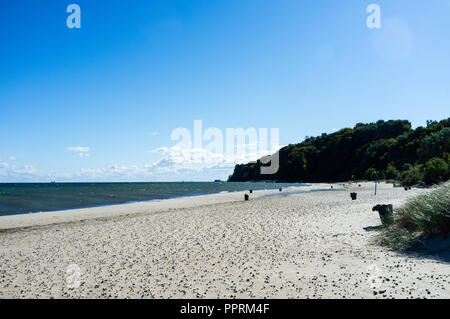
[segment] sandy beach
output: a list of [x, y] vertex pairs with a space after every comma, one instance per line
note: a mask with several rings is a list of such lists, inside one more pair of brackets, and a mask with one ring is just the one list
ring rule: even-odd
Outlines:
[[[254, 191], [249, 202], [243, 200], [244, 192], [221, 194], [57, 212], [0, 217], [0, 298], [341, 298], [450, 298], [450, 261], [448, 248], [435, 255], [416, 255], [399, 253], [371, 244], [381, 220], [371, 207], [378, 204], [401, 205], [405, 200], [427, 190], [415, 189], [408, 191], [384, 183], [379, 185], [377, 197], [373, 191], [373, 183], [363, 183], [361, 188], [356, 185], [333, 185], [336, 191], [321, 191], [296, 194], [299, 189], [289, 189], [280, 196], [259, 198], [279, 191]], [[79, 288], [68, 287], [69, 265], [76, 265], [81, 271]], [[301, 190], [330, 189], [332, 184], [316, 184]], [[349, 194], [352, 190], [358, 192], [358, 200], [352, 201]]]

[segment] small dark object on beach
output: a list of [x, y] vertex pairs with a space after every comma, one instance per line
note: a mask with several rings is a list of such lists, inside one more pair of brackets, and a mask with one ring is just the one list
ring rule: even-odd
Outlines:
[[282, 188], [280, 188], [279, 191], [282, 192]]
[[246, 194], [244, 196], [245, 201], [248, 201], [249, 200], [249, 196], [250, 195]]
[[384, 226], [387, 226], [393, 223], [394, 221], [393, 209], [393, 205], [391, 204], [387, 205], [377, 205], [373, 207], [372, 211], [378, 211], [381, 221]]
[[249, 190], [250, 194], [254, 193], [253, 192], [253, 190]]
[[333, 189], [333, 186], [331, 186], [331, 189]]
[[410, 186], [409, 185], [408, 190], [411, 190], [413, 188]]
[[357, 186], [361, 187], [363, 185], [360, 184]]
[[404, 186], [404, 190], [407, 191], [408, 191], [408, 187]]
[[352, 200], [356, 200], [357, 198], [357, 193], [353, 193], [355, 192], [351, 193], [350, 194], [350, 195], [352, 199]]

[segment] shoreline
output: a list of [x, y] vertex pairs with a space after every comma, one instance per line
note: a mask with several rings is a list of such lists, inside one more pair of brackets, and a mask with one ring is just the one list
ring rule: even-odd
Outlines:
[[[124, 199], [117, 201], [104, 201], [93, 204], [65, 205], [68, 207], [56, 207], [49, 209], [48, 208], [34, 209], [30, 208], [25, 211], [23, 207], [22, 210], [10, 211], [0, 211], [0, 217], [8, 216], [34, 214], [52, 212], [73, 210], [120, 205], [164, 200], [180, 198], [187, 198], [201, 196], [231, 193], [251, 190], [253, 182], [239, 182], [239, 184], [245, 184], [249, 188], [239, 189], [219, 190], [207, 191], [205, 190], [201, 191], [187, 192], [184, 194], [175, 193], [171, 194], [164, 193], [148, 195], [138, 199]], [[0, 183], [0, 186], [5, 185], [43, 185], [47, 186], [76, 185], [116, 185], [143, 185], [166, 184], [202, 184], [223, 185], [225, 182], [216, 183], [208, 182], [149, 182], [137, 183], [133, 182], [113, 183], [87, 183], [84, 182], [80, 183]], [[266, 188], [257, 188], [252, 190], [261, 190], [268, 191], [277, 189], [281, 187], [285, 189], [289, 189], [295, 187], [302, 187], [311, 186], [311, 183], [270, 183]], [[116, 194], [120, 196], [125, 190], [122, 191], [122, 192], [115, 190]], [[28, 194], [22, 194], [25, 198]], [[277, 186], [269, 185], [271, 184], [277, 184]], [[74, 194], [77, 190], [73, 190]], [[32, 192], [30, 196], [34, 195]]]
[[119, 204], [108, 204], [97, 206], [60, 210], [6, 215], [0, 216], [0, 231], [18, 228], [41, 226], [63, 223], [80, 221], [90, 219], [114, 217], [124, 215], [132, 215], [144, 213], [152, 213], [174, 209], [192, 208], [221, 203], [227, 203], [244, 200], [244, 194], [249, 194], [251, 200], [266, 196], [279, 196], [300, 191], [310, 191], [329, 187], [334, 184], [316, 183], [318, 184], [309, 184], [302, 186], [291, 186], [285, 189], [280, 194], [279, 189], [254, 190], [252, 195], [247, 190], [243, 191], [231, 191], [199, 195], [188, 195], [165, 199], [157, 199], [142, 201], [136, 201]]
[[[285, 192], [285, 196], [276, 196], [243, 201], [243, 193], [200, 196], [197, 201], [176, 199], [157, 204], [152, 203], [112, 206], [108, 208], [87, 209], [84, 213], [61, 214], [53, 218], [47, 213], [30, 223], [40, 227], [18, 227], [0, 231], [0, 261], [2, 268], [0, 279], [0, 298], [99, 298], [103, 299], [124, 298], [231, 299], [294, 298], [333, 299], [450, 298], [448, 286], [450, 279], [450, 247], [436, 255], [416, 255], [394, 251], [372, 244], [380, 223], [379, 215], [371, 210], [374, 205], [390, 203], [399, 208], [409, 198], [428, 191], [420, 189], [405, 191], [388, 184], [380, 184], [375, 197], [372, 183], [361, 183], [362, 187], [346, 184], [345, 191], [313, 191], [305, 193]], [[79, 287], [68, 286], [69, 269], [80, 269]], [[359, 197], [355, 202], [350, 199], [349, 193], [357, 191]], [[309, 188], [325, 188], [323, 183]], [[22, 225], [16, 220], [14, 225]]]

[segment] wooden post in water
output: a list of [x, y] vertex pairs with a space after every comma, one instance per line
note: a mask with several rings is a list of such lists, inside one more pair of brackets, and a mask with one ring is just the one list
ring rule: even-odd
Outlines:
[[375, 187], [375, 197], [377, 193], [378, 176], [378, 171], [376, 172]]

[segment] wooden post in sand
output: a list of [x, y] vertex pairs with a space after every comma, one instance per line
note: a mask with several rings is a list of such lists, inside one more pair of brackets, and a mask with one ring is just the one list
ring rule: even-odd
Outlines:
[[378, 171], [376, 172], [375, 187], [375, 197], [377, 193], [378, 176]]

